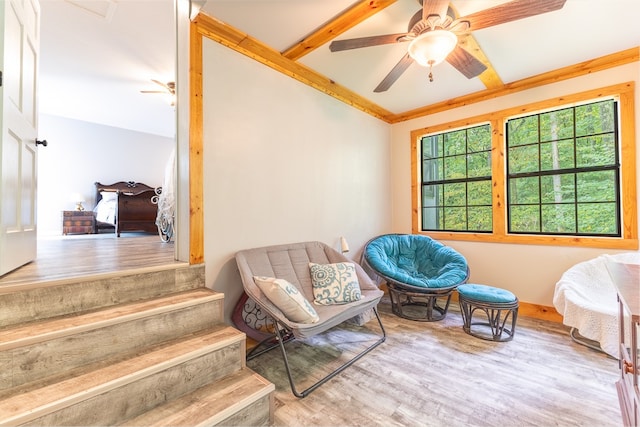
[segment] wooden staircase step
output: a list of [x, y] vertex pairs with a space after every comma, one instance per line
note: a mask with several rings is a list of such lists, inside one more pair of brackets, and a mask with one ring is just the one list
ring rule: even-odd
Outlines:
[[100, 274], [54, 281], [4, 285], [0, 287], [0, 307], [12, 307], [12, 310], [0, 310], [0, 328], [39, 320], [91, 311], [102, 308], [131, 302], [150, 299], [177, 292], [204, 287], [204, 267], [176, 264], [168, 266], [158, 266], [122, 272]]
[[71, 317], [60, 318], [5, 330], [0, 341], [0, 398], [15, 390], [36, 382], [59, 380], [90, 364], [125, 358], [144, 349], [188, 335], [223, 323], [223, 295], [204, 288], [148, 301], [133, 303]]
[[264, 378], [248, 368], [245, 368], [173, 401], [167, 403], [137, 417], [123, 422], [124, 426], [154, 427], [175, 426], [203, 426], [222, 425], [226, 426], [269, 425], [272, 421], [272, 394], [275, 390], [275, 386]]
[[223, 295], [204, 288], [178, 293], [155, 299], [109, 307], [102, 310], [72, 316], [60, 317], [49, 320], [25, 324], [3, 330], [0, 345], [0, 351], [8, 350], [14, 348], [57, 338], [76, 334], [104, 327], [110, 325], [176, 310], [207, 301], [222, 301]]
[[245, 335], [232, 327], [218, 326], [209, 332], [196, 334], [182, 341], [159, 347], [147, 353], [82, 374], [72, 378], [0, 400], [0, 425], [32, 424], [37, 425], [112, 425], [145, 412], [158, 405], [181, 396], [241, 369], [245, 368]]

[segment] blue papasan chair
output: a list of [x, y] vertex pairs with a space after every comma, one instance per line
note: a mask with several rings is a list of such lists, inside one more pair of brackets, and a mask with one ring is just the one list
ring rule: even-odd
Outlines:
[[427, 236], [410, 234], [385, 234], [372, 239], [364, 247], [362, 264], [385, 281], [389, 292], [393, 313], [407, 319], [421, 321], [433, 321], [442, 320], [446, 315], [452, 295], [458, 285], [464, 284], [468, 280], [469, 270], [466, 259], [457, 251]]

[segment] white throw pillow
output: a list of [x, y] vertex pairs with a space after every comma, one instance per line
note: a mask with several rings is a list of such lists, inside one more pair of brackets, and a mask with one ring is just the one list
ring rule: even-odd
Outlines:
[[357, 275], [354, 263], [348, 262], [328, 264], [323, 264], [309, 263], [314, 296], [314, 303], [320, 305], [325, 305], [344, 304], [360, 300], [361, 298], [361, 292]]
[[104, 192], [100, 192], [100, 194], [102, 198], [101, 200], [108, 201], [113, 201], [117, 200], [117, 196], [118, 196], [117, 192], [109, 191], [102, 191]]
[[282, 311], [289, 320], [299, 323], [315, 323], [319, 321], [319, 317], [312, 305], [310, 304], [294, 285], [283, 279], [277, 279], [272, 277], [258, 276], [254, 276], [253, 278], [257, 285], [272, 303]]

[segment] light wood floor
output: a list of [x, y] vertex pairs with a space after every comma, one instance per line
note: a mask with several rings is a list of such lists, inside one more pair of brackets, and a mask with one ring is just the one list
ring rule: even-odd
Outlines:
[[122, 233], [120, 239], [111, 234], [61, 236], [54, 238], [39, 239], [36, 260], [0, 277], [0, 287], [5, 286], [45, 280], [56, 280], [91, 274], [107, 273], [138, 268], [174, 264], [175, 246], [173, 242], [163, 243], [157, 234]]
[[[275, 426], [605, 426], [622, 426], [615, 385], [618, 376], [618, 360], [572, 342], [568, 335], [568, 328], [559, 323], [520, 317], [513, 341], [501, 343], [480, 340], [464, 333], [458, 307], [454, 306], [444, 321], [427, 323], [404, 320], [392, 314], [387, 299], [379, 306], [388, 337], [387, 341], [304, 399], [295, 398], [290, 390], [278, 348], [249, 361], [247, 365], [275, 384]], [[369, 337], [353, 328], [333, 330], [326, 336], [307, 341], [312, 346], [296, 341], [288, 344], [290, 362], [295, 368], [300, 391], [326, 371], [327, 366], [337, 367], [342, 354], [355, 346], [362, 348]], [[372, 321], [365, 325], [375, 332], [376, 322]]]
[[[275, 350], [247, 362], [248, 366], [276, 385], [274, 426], [594, 426], [621, 426], [622, 422], [615, 387], [618, 376], [618, 362], [603, 354], [574, 343], [568, 336], [568, 328], [559, 323], [523, 317], [519, 318], [514, 341], [497, 343], [480, 340], [464, 333], [457, 305], [453, 304], [444, 321], [427, 323], [409, 321], [393, 315], [386, 297], [379, 306], [388, 337], [385, 343], [304, 399], [298, 399], [291, 393], [279, 350]], [[77, 236], [39, 241], [37, 260], [0, 278], [0, 287], [40, 280], [50, 280], [83, 275], [174, 263], [174, 243], [161, 243], [157, 236], [127, 234], [118, 239], [113, 235]], [[340, 362], [353, 348], [362, 349], [377, 324], [372, 320], [364, 330], [354, 327], [340, 327], [323, 336], [288, 344], [290, 361], [301, 389]]]

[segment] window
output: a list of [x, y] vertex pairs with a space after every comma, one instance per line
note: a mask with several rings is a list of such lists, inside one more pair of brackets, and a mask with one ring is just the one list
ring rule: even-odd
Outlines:
[[487, 232], [492, 232], [491, 139], [490, 124], [421, 137], [422, 179], [422, 230], [445, 230]]
[[619, 179], [617, 104], [613, 99], [506, 120], [507, 159], [508, 233], [620, 236]]
[[413, 232], [427, 234], [440, 239], [583, 246], [622, 249], [637, 249], [638, 243], [634, 99], [634, 86], [632, 82], [509, 109], [411, 132], [414, 161], [412, 169], [413, 215]]

